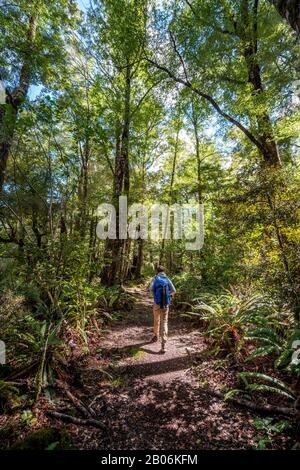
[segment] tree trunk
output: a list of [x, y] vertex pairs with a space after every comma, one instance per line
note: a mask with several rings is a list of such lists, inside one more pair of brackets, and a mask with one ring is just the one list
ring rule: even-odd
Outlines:
[[6, 174], [7, 163], [13, 139], [14, 134], [19, 111], [27, 95], [30, 83], [31, 73], [31, 63], [33, 51], [32, 48], [35, 37], [36, 29], [36, 20], [34, 16], [29, 17], [29, 24], [27, 34], [27, 44], [26, 57], [20, 71], [19, 84], [10, 92], [6, 88], [6, 103], [1, 105], [0, 106], [0, 193], [2, 192]]
[[140, 238], [136, 241], [137, 243], [137, 251], [135, 257], [134, 255], [132, 270], [132, 277], [137, 280], [141, 278], [141, 275], [144, 257], [144, 240]]
[[142, 239], [139, 239], [138, 242], [138, 246], [137, 263], [135, 275], [136, 279], [140, 279], [141, 278], [143, 262], [144, 258], [144, 242], [146, 242]]
[[[262, 146], [262, 152], [265, 163], [270, 166], [276, 166], [280, 165], [281, 161], [277, 144], [274, 134], [272, 126], [271, 120], [267, 112], [261, 114], [256, 116], [257, 124], [258, 129]], [[253, 61], [251, 57], [254, 52], [250, 52], [250, 57], [247, 55], [249, 52], [248, 50], [245, 54], [246, 61], [250, 59], [248, 63], [249, 75], [249, 81], [253, 86], [254, 92], [263, 93], [263, 86], [261, 80], [260, 71], [260, 67]]]
[[[199, 130], [199, 115], [198, 117], [193, 101], [192, 104], [192, 122], [194, 130], [195, 144], [195, 150], [197, 165], [197, 188], [198, 204], [200, 205], [203, 203], [202, 184], [201, 165], [200, 149]], [[202, 249], [199, 254], [199, 258], [202, 264], [205, 264], [205, 255]], [[201, 266], [201, 276], [204, 281], [205, 278], [205, 271]]]
[[198, 117], [195, 110], [194, 104], [192, 101], [192, 122], [194, 130], [195, 142], [195, 149], [197, 165], [197, 187], [198, 203], [202, 205], [202, 193], [201, 174], [201, 169], [200, 148], [199, 136], [198, 123]]
[[109, 286], [121, 281], [119, 273], [123, 273], [122, 259], [121, 255], [124, 243], [124, 240], [119, 238], [119, 199], [123, 191], [129, 196], [130, 185], [129, 162], [129, 139], [131, 115], [130, 105], [131, 97], [131, 67], [128, 60], [126, 69], [124, 99], [124, 110], [123, 125], [120, 139], [116, 139], [117, 144], [115, 164], [114, 184], [113, 193], [113, 202], [116, 212], [116, 240], [107, 240], [104, 257], [105, 263], [101, 277], [102, 283]]
[[96, 233], [97, 219], [96, 217], [92, 212], [90, 220], [89, 239], [89, 260], [90, 264], [89, 275], [89, 281], [91, 282], [93, 278], [97, 273], [95, 268], [95, 264], [97, 260], [96, 253], [96, 248], [97, 238]]
[[280, 251], [280, 255], [285, 273], [288, 283], [290, 287], [291, 295], [291, 302], [294, 314], [295, 320], [299, 323], [300, 317], [299, 289], [289, 265], [288, 257], [286, 255], [286, 249], [283, 235], [278, 222], [276, 212], [276, 206], [274, 200], [268, 191], [266, 194], [269, 207], [270, 207], [273, 224], [278, 244]]
[[[243, 0], [241, 7], [241, 13], [242, 19], [241, 26], [238, 30], [238, 33], [243, 44], [243, 53], [248, 71], [248, 82], [253, 86], [253, 94], [263, 94], [264, 90], [261, 78], [261, 72], [260, 67], [257, 61], [258, 42], [257, 29], [258, 0], [254, 0], [252, 14], [252, 18], [250, 18], [249, 5], [249, 0]], [[265, 163], [270, 166], [278, 166], [281, 162], [277, 144], [274, 134], [270, 117], [266, 111], [256, 115], [256, 119], [260, 142], [262, 146], [262, 150], [261, 150]]]
[[300, 33], [300, 0], [269, 0], [274, 5], [278, 12], [290, 25], [299, 35]]
[[32, 212], [32, 229], [34, 234], [35, 234], [37, 245], [38, 249], [42, 247], [42, 235], [39, 229], [37, 213], [35, 209], [33, 209]]
[[169, 192], [167, 218], [165, 228], [166, 226], [166, 229], [164, 233], [162, 233], [162, 241], [159, 259], [159, 264], [161, 265], [163, 263], [165, 254], [165, 242], [166, 232], [169, 221], [170, 215], [170, 211], [169, 207], [173, 202], [173, 189], [175, 174], [177, 159], [178, 153], [179, 133], [180, 129], [178, 128], [176, 132], [176, 136], [174, 148], [174, 152], [171, 177]]
[[79, 181], [78, 186], [78, 200], [79, 212], [76, 225], [77, 230], [80, 232], [80, 237], [84, 239], [87, 223], [87, 208], [88, 186], [89, 169], [90, 149], [89, 144], [87, 141], [83, 147], [83, 149], [79, 143], [81, 161], [81, 165]]

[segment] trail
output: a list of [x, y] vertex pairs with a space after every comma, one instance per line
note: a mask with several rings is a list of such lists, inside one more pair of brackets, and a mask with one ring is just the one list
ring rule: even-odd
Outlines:
[[[137, 301], [133, 309], [125, 314], [118, 324], [102, 331], [99, 343], [91, 346], [93, 351], [87, 363], [80, 371], [81, 389], [81, 397], [94, 411], [98, 418], [105, 424], [107, 432], [92, 428], [81, 428], [71, 425], [76, 447], [82, 449], [144, 449], [166, 450], [175, 449], [246, 449], [253, 448], [255, 430], [252, 424], [253, 416], [250, 412], [236, 408], [206, 394], [194, 376], [191, 369], [193, 359], [199, 357], [206, 347], [204, 340], [182, 320], [177, 312], [171, 312], [169, 320], [169, 338], [167, 352], [163, 355], [159, 353], [160, 343], [149, 344], [152, 334], [152, 304], [147, 290], [143, 287], [127, 289], [136, 297]], [[220, 381], [220, 372], [216, 372], [208, 362], [206, 379]]]

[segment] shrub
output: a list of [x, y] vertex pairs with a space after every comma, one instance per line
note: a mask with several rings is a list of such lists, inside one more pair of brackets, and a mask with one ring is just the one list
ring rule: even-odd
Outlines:
[[206, 328], [204, 334], [214, 339], [218, 346], [218, 352], [221, 348], [229, 353], [238, 348], [248, 329], [251, 324], [255, 323], [261, 314], [261, 310], [264, 306], [261, 296], [255, 295], [247, 297], [233, 293], [229, 291], [225, 291], [225, 293], [219, 296], [214, 295], [210, 295], [205, 303], [201, 299], [196, 299], [191, 311], [184, 315], [191, 318], [195, 317], [200, 319], [206, 324]]

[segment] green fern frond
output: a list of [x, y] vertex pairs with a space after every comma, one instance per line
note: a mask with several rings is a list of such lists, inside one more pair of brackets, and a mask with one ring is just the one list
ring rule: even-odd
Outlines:
[[253, 392], [257, 392], [257, 391], [261, 392], [265, 392], [274, 393], [289, 399], [294, 400], [295, 400], [295, 397], [290, 389], [287, 389], [290, 391], [281, 390], [283, 389], [263, 384], [249, 384], [246, 388], [247, 391]]
[[246, 388], [250, 385], [258, 385], [256, 384], [249, 384], [249, 379], [255, 379], [269, 383], [274, 387], [277, 389], [280, 389], [286, 393], [287, 393], [293, 396], [294, 392], [282, 381], [274, 377], [270, 376], [269, 375], [257, 372], [242, 372], [238, 374], [238, 376], [243, 382], [244, 383]]
[[277, 352], [277, 348], [274, 346], [272, 345], [268, 345], [270, 346], [263, 346], [258, 348], [249, 355], [245, 360], [247, 362], [248, 362], [258, 357], [263, 357], [273, 353], [275, 353]]
[[257, 328], [249, 333], [248, 336], [251, 337], [255, 337], [255, 339], [260, 339], [267, 341], [281, 345], [283, 340], [284, 339], [277, 334], [276, 334], [273, 328], [267, 327], [263, 327], [261, 328]]

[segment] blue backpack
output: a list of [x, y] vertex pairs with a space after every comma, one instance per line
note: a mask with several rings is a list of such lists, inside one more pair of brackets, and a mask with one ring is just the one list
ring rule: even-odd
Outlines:
[[168, 278], [164, 277], [156, 276], [154, 283], [154, 289], [156, 301], [157, 304], [159, 304], [161, 309], [163, 309], [167, 308], [170, 302], [169, 282]]

